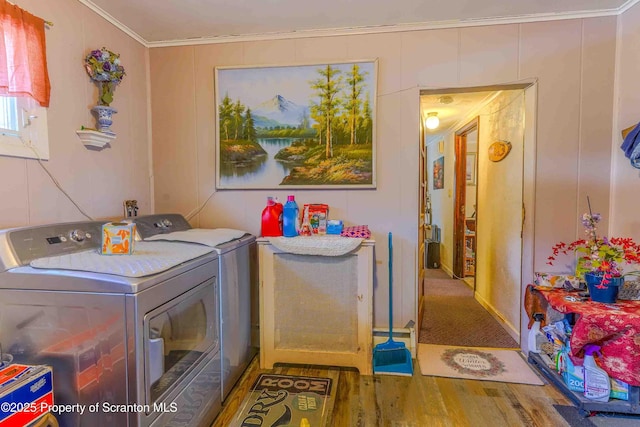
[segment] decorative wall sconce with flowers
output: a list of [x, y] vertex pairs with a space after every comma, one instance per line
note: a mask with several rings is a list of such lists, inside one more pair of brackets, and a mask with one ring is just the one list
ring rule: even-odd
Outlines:
[[[116, 86], [120, 83], [125, 75], [125, 71], [120, 62], [119, 55], [103, 47], [102, 49], [93, 50], [85, 57], [85, 68], [91, 80], [97, 83], [99, 91], [98, 105], [91, 109], [97, 116], [97, 131], [103, 135], [93, 135], [92, 139], [96, 143], [88, 143], [83, 140], [86, 145], [104, 146], [104, 141], [115, 137], [115, 133], [111, 131], [110, 127], [113, 122], [112, 117], [118, 111], [110, 107]], [[92, 131], [88, 130], [76, 131], [82, 137], [80, 132], [84, 132], [84, 136], [88, 136]]]

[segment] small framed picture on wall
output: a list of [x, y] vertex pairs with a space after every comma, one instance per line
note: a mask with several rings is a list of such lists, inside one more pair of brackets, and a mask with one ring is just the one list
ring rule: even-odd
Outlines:
[[433, 189], [435, 190], [444, 188], [444, 156], [443, 156], [433, 161]]
[[468, 153], [466, 159], [466, 185], [471, 186], [476, 185], [476, 153]]

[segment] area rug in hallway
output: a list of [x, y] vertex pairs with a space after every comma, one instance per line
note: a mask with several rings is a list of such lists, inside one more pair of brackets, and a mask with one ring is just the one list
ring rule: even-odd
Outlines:
[[462, 347], [426, 344], [419, 343], [418, 348], [418, 361], [422, 375], [492, 381], [539, 385], [544, 385], [543, 382], [522, 357], [518, 351], [475, 347]]
[[332, 379], [328, 378], [265, 374], [261, 374], [256, 380], [234, 417], [230, 426], [316, 426], [320, 427], [326, 425], [333, 408], [335, 393], [332, 394]]
[[[512, 337], [474, 297], [473, 290], [466, 285], [462, 280], [444, 279], [438, 276], [425, 278], [425, 294], [422, 321], [419, 336], [419, 343], [458, 346], [483, 347], [516, 348], [520, 347]], [[442, 275], [447, 275], [443, 271]]]

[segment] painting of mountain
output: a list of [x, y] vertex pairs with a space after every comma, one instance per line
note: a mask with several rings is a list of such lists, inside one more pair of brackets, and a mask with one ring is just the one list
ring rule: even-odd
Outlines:
[[240, 67], [216, 67], [214, 75], [215, 94], [216, 158], [216, 189], [327, 188], [375, 188], [375, 114], [377, 61], [373, 60], [286, 66]]
[[253, 107], [252, 108], [255, 126], [264, 128], [278, 126], [290, 126], [299, 127], [304, 121], [306, 117], [307, 121], [309, 117], [309, 108], [306, 106], [302, 106], [290, 101], [281, 95], [277, 94], [272, 98], [265, 101]]

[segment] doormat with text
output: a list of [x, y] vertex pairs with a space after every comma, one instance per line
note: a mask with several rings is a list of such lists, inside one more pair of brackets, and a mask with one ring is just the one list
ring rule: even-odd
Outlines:
[[539, 377], [516, 350], [506, 350], [489, 348], [467, 347], [461, 347], [425, 344], [420, 343], [418, 347], [418, 361], [422, 375], [504, 382], [538, 385], [545, 385]]
[[334, 399], [331, 393], [332, 387], [332, 379], [328, 378], [292, 376], [288, 375], [260, 374], [231, 422], [230, 426], [259, 426], [266, 427], [289, 426], [302, 426], [319, 427], [328, 425], [327, 421], [333, 407]]

